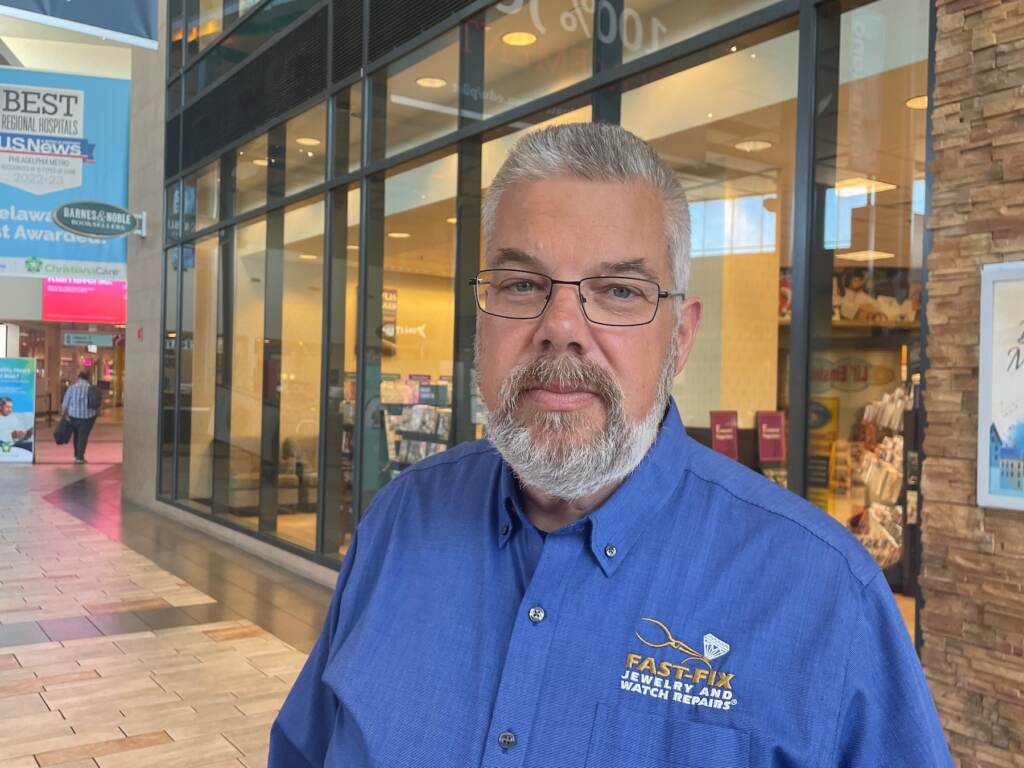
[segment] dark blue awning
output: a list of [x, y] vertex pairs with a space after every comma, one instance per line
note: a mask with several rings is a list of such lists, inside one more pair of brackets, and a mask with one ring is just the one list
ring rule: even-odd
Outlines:
[[0, 0], [0, 15], [6, 15], [88, 34], [98, 35], [130, 44], [154, 49], [158, 48], [158, 0]]

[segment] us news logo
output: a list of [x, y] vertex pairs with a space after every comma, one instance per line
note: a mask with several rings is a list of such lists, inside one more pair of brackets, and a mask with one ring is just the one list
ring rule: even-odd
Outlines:
[[636, 632], [636, 638], [650, 649], [670, 649], [681, 655], [666, 659], [649, 653], [627, 652], [625, 669], [620, 678], [620, 690], [682, 705], [729, 711], [738, 703], [733, 687], [735, 675], [718, 668], [714, 662], [729, 653], [731, 646], [711, 633], [706, 633], [703, 638], [703, 650], [698, 650], [675, 638], [669, 628], [658, 619], [646, 617], [641, 620], [661, 630], [663, 638], [656, 642]]

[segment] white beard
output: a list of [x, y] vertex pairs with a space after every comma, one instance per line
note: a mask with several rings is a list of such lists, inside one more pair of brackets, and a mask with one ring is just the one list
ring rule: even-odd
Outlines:
[[[663, 365], [655, 401], [643, 420], [635, 424], [625, 414], [623, 392], [608, 372], [592, 363], [568, 356], [535, 361], [513, 369], [503, 383], [497, 409], [485, 408], [485, 424], [488, 436], [522, 483], [542, 493], [567, 501], [579, 499], [622, 481], [638, 466], [655, 441], [670, 397], [677, 355], [674, 339]], [[588, 439], [589, 425], [580, 414], [571, 412], [540, 412], [529, 426], [515, 416], [524, 385], [554, 382], [595, 387], [607, 410], [605, 425], [596, 436]]]

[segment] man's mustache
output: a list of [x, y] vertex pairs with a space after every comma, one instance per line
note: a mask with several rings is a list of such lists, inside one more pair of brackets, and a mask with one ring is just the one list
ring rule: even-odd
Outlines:
[[510, 412], [516, 408], [522, 395], [532, 389], [551, 387], [570, 390], [587, 391], [596, 395], [608, 406], [622, 401], [623, 395], [621, 388], [610, 372], [595, 362], [578, 357], [563, 354], [555, 357], [549, 356], [541, 357], [513, 369], [503, 383], [500, 394], [501, 410]]

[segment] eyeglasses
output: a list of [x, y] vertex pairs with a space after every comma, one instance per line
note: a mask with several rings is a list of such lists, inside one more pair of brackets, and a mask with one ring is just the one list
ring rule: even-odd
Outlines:
[[468, 282], [474, 286], [478, 308], [487, 314], [510, 319], [535, 319], [542, 315], [550, 301], [555, 285], [576, 285], [581, 306], [586, 317], [591, 323], [610, 326], [636, 326], [648, 324], [654, 320], [661, 298], [685, 297], [685, 291], [663, 291], [656, 282], [641, 278], [614, 276], [594, 276], [575, 281], [556, 280], [545, 274], [522, 270], [492, 269], [479, 272], [477, 277]]

